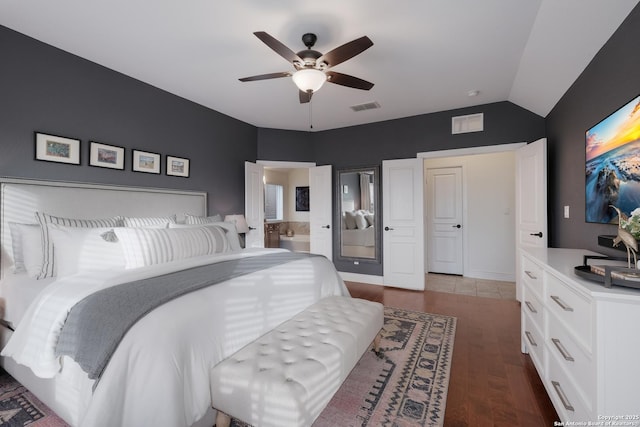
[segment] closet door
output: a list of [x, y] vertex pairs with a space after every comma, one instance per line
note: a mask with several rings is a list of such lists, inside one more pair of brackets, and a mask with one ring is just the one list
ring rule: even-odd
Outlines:
[[382, 198], [383, 212], [383, 282], [385, 286], [392, 286], [410, 289], [423, 290], [425, 277], [424, 261], [423, 168], [422, 159], [410, 159], [382, 161], [382, 174], [383, 194]]
[[309, 175], [310, 237], [310, 252], [313, 253], [323, 255], [332, 261], [333, 243], [332, 220], [333, 215], [332, 208], [332, 167], [330, 165], [309, 168]]

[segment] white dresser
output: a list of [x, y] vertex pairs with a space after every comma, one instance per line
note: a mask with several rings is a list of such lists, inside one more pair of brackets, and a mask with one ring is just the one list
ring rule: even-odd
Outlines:
[[574, 274], [574, 267], [583, 263], [583, 254], [596, 254], [585, 250], [548, 248], [528, 248], [521, 252], [520, 275], [522, 290], [521, 326], [522, 330], [522, 351], [529, 353], [561, 420], [579, 422], [617, 420], [640, 426], [640, 290], [620, 287], [606, 288], [600, 284], [583, 279]]

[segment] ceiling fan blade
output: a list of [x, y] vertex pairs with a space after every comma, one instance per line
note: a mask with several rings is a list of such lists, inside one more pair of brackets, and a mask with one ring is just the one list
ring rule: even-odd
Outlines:
[[300, 104], [301, 103], [307, 103], [311, 101], [311, 99], [313, 92], [305, 92], [300, 90], [299, 93]]
[[356, 77], [332, 71], [327, 71], [326, 73], [328, 82], [340, 85], [363, 90], [369, 90], [375, 85], [372, 83]]
[[262, 41], [269, 47], [285, 59], [294, 65], [297, 62], [302, 65], [303, 63], [302, 59], [294, 52], [282, 43], [264, 31], [254, 32], [254, 35]]
[[323, 62], [327, 63], [329, 67], [333, 67], [359, 54], [373, 45], [373, 42], [366, 36], [364, 36], [342, 45], [323, 55], [317, 59], [316, 63], [319, 64]]
[[240, 81], [245, 82], [261, 80], [277, 78], [286, 77], [290, 77], [292, 74], [289, 72], [278, 72], [274, 73], [270, 73], [266, 74], [258, 75], [242, 78], [239, 79]]

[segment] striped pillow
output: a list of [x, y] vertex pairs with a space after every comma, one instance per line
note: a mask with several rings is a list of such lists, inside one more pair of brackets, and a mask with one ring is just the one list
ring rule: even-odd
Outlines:
[[152, 228], [167, 228], [170, 223], [176, 223], [176, 214], [164, 217], [124, 217], [124, 226], [127, 227]]
[[54, 246], [49, 234], [49, 224], [56, 224], [71, 227], [87, 228], [110, 227], [122, 227], [122, 218], [118, 217], [99, 219], [75, 219], [58, 217], [37, 211], [35, 214], [37, 222], [40, 224], [42, 236], [42, 267], [39, 273], [35, 278], [42, 279], [55, 276], [55, 255]]
[[155, 228], [115, 228], [114, 231], [118, 238], [123, 250], [127, 269], [136, 268], [194, 257], [231, 251], [225, 232], [221, 227], [208, 227], [180, 228]]
[[185, 214], [185, 224], [192, 225], [200, 225], [218, 222], [222, 222], [222, 217], [218, 214], [211, 216], [204, 217], [202, 216], [196, 216], [188, 214]]

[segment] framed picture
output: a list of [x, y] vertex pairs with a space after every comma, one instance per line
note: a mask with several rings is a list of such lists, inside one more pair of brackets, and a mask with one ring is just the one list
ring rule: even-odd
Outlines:
[[35, 132], [35, 154], [36, 160], [80, 165], [80, 140], [77, 139]]
[[303, 187], [296, 187], [296, 211], [309, 211], [309, 186]]
[[92, 141], [90, 144], [90, 156], [89, 165], [94, 166], [124, 170], [124, 162], [125, 150], [123, 147], [108, 145]]
[[176, 157], [172, 156], [166, 156], [166, 175], [185, 177], [189, 177], [189, 173], [190, 163], [189, 159]]
[[160, 164], [161, 158], [160, 154], [156, 153], [141, 151], [133, 149], [133, 157], [132, 170], [137, 172], [141, 172], [159, 174], [160, 172]]

